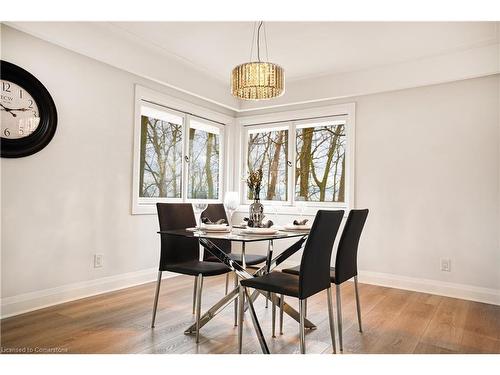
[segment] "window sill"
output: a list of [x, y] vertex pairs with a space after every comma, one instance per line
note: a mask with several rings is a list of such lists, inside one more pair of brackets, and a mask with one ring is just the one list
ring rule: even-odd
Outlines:
[[[349, 209], [346, 204], [342, 206], [334, 205], [324, 205], [310, 206], [304, 207], [302, 213], [300, 211], [298, 207], [289, 205], [275, 206], [263, 203], [264, 207], [264, 214], [272, 217], [274, 214], [287, 216], [294, 215], [307, 216], [314, 217], [318, 210], [342, 210], [346, 211], [345, 215], [347, 215]], [[235, 213], [242, 214], [248, 217], [249, 209], [249, 205], [245, 204], [239, 206]]]
[[[276, 214], [286, 216], [296, 215], [314, 217], [318, 210], [342, 210], [346, 211], [345, 215], [346, 217], [349, 209], [346, 205], [342, 206], [326, 205], [310, 206], [304, 207], [303, 211], [301, 214], [298, 207], [289, 205], [275, 206], [263, 203], [266, 216], [272, 216]], [[156, 203], [152, 203], [150, 204], [140, 204], [132, 207], [132, 215], [157, 215]], [[242, 204], [238, 208], [233, 214], [240, 214], [248, 217], [249, 208], [249, 204]], [[222, 203], [220, 202], [210, 202], [213, 203]], [[277, 211], [273, 211], [275, 207]]]

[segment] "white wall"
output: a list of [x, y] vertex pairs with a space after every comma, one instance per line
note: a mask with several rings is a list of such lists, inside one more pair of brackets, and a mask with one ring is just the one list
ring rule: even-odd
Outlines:
[[[356, 200], [358, 206], [372, 208], [369, 226], [365, 234], [364, 251], [360, 263], [362, 269], [464, 284], [500, 290], [500, 256], [498, 232], [499, 213], [498, 209], [500, 161], [498, 134], [498, 76], [493, 76], [447, 84], [360, 98], [357, 109], [357, 143]], [[452, 273], [440, 272], [439, 257], [449, 257], [452, 261]]]
[[[46, 148], [33, 156], [17, 159], [1, 159], [2, 215], [1, 289], [3, 316], [48, 303], [89, 292], [105, 277], [109, 285], [119, 286], [131, 279], [145, 281], [153, 278], [158, 259], [157, 218], [153, 215], [131, 215], [132, 150], [134, 94], [135, 83], [186, 99], [180, 94], [149, 81], [3, 26], [2, 31], [2, 58], [24, 67], [40, 79], [50, 91], [58, 107], [59, 121], [56, 136]], [[371, 209], [360, 251], [360, 267], [367, 276], [394, 274], [411, 282], [418, 280], [442, 285], [447, 282], [493, 296], [500, 288], [499, 214], [500, 176], [498, 75], [445, 84], [348, 99], [343, 102], [356, 102], [356, 206]], [[452, 273], [445, 273], [438, 270], [441, 256], [452, 258]], [[94, 270], [92, 256], [98, 252], [104, 254], [104, 268]]]

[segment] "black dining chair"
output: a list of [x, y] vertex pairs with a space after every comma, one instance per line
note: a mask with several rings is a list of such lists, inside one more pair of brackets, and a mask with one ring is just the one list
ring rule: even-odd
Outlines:
[[[340, 351], [343, 351], [342, 328], [342, 321], [341, 300], [340, 285], [349, 279], [354, 278], [354, 282], [359, 332], [362, 332], [361, 312], [358, 287], [358, 279], [357, 260], [358, 246], [361, 234], [368, 215], [369, 209], [355, 209], [350, 211], [341, 236], [338, 247], [335, 262], [335, 267], [330, 267], [330, 281], [336, 285], [337, 318], [339, 335], [339, 343]], [[282, 270], [283, 273], [297, 275], [300, 273], [300, 265], [296, 267]], [[280, 311], [280, 327], [282, 327], [283, 313], [282, 308]]]
[[[250, 254], [245, 254], [243, 263], [243, 254], [239, 253], [239, 254], [232, 253], [232, 248], [231, 241], [212, 239], [211, 241], [240, 265], [251, 267], [259, 264], [265, 262], [267, 258], [266, 255]], [[223, 203], [216, 203], [214, 204], [208, 204], [208, 206], [201, 214], [200, 218], [207, 218], [211, 221], [214, 222], [220, 219], [224, 219], [226, 223], [229, 223]], [[203, 260], [210, 262], [220, 262], [217, 258], [205, 250]], [[195, 311], [195, 299], [197, 287], [197, 278], [194, 282], [193, 301], [193, 315]], [[227, 273], [225, 283], [225, 293], [228, 294], [229, 274], [231, 273]], [[235, 301], [235, 325], [237, 325], [237, 301]], [[238, 287], [238, 279], [235, 273], [234, 276], [234, 288]]]
[[[227, 224], [228, 222], [226, 212], [223, 204], [209, 204], [206, 210], [202, 211], [201, 217], [205, 217], [209, 219], [214, 222], [220, 219], [224, 219]], [[239, 253], [238, 254], [232, 253], [231, 241], [225, 240], [212, 240], [212, 242], [222, 249], [225, 253], [230, 254], [231, 258], [241, 265], [243, 264], [243, 254]], [[246, 266], [254, 266], [264, 262], [268, 259], [266, 255], [252, 254], [245, 254], [244, 258]], [[209, 261], [219, 261], [216, 257], [206, 252], [204, 254], [204, 260]], [[228, 286], [226, 281], [226, 295]]]
[[[199, 343], [199, 325], [201, 309], [201, 298], [203, 282], [204, 277], [221, 275], [231, 271], [224, 263], [207, 262], [199, 260], [200, 254], [200, 246], [197, 238], [190, 238], [165, 234], [161, 234], [161, 251], [158, 276], [154, 301], [151, 327], [154, 327], [162, 274], [163, 270], [181, 274], [193, 276], [197, 277], [196, 308], [196, 342]], [[184, 229], [197, 226], [193, 210], [192, 205], [187, 203], [157, 203], [157, 208], [160, 231], [175, 230]]]
[[[269, 292], [274, 302], [276, 294], [280, 294], [283, 302], [283, 295], [299, 298], [300, 331], [300, 352], [305, 354], [305, 303], [308, 298], [326, 289], [327, 295], [330, 329], [333, 351], [336, 352], [335, 333], [330, 277], [330, 260], [335, 238], [340, 226], [344, 214], [342, 210], [334, 211], [318, 210], [303, 251], [298, 275], [279, 272], [272, 272], [260, 277], [239, 281], [245, 289], [240, 290], [240, 306], [242, 305], [244, 296], [248, 287]], [[239, 324], [239, 339], [241, 343], [242, 332], [242, 324]], [[240, 309], [240, 323], [243, 317], [243, 309]]]

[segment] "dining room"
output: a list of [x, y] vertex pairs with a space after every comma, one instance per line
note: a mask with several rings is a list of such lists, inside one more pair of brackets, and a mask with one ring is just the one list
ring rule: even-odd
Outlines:
[[0, 357], [22, 354], [186, 354], [185, 358], [203, 358], [202, 354], [289, 354], [321, 354], [330, 361], [352, 354], [488, 354], [498, 362], [500, 347], [500, 27], [498, 20], [325, 21], [295, 18], [279, 21], [268, 15], [258, 19], [154, 20], [124, 19], [29, 21], [13, 17], [1, 21], [1, 274]]

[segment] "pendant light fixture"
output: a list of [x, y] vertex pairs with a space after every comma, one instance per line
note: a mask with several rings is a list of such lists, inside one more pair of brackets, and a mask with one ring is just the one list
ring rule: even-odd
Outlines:
[[[267, 61], [261, 61], [260, 52], [260, 47], [261, 29], [263, 25], [263, 21], [258, 23], [257, 32], [257, 61], [252, 61], [252, 56], [255, 37], [255, 26], [252, 42], [250, 57], [250, 62], [244, 63], [237, 66], [232, 70], [231, 89], [232, 95], [238, 98], [246, 100], [262, 100], [269, 99], [281, 96], [284, 92], [284, 69], [280, 66], [274, 63]], [[266, 60], [268, 60], [267, 51], [267, 38], [264, 25], [263, 29], [266, 48]]]

